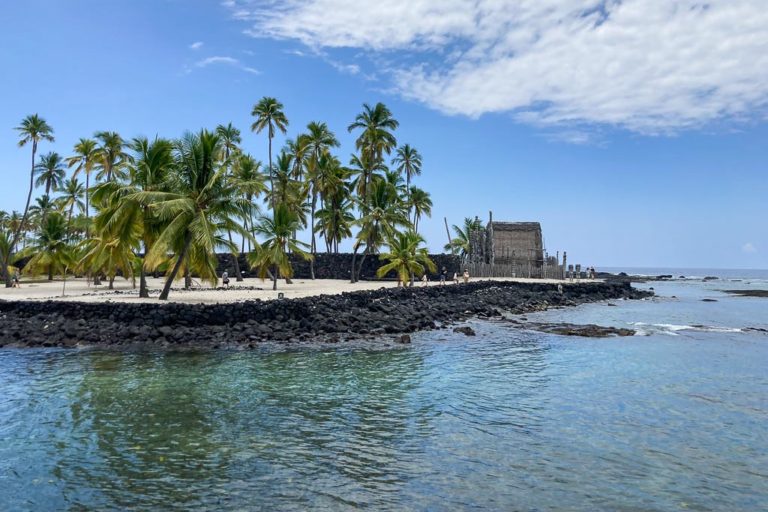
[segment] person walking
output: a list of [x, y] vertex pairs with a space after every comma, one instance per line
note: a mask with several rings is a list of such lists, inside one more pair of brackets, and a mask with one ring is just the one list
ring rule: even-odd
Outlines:
[[225, 288], [226, 289], [228, 289], [229, 281], [230, 283], [228, 272], [225, 270], [222, 274], [222, 281]]
[[470, 276], [468, 269], [465, 268], [465, 269], [463, 273], [463, 278], [464, 284], [467, 284], [469, 282]]

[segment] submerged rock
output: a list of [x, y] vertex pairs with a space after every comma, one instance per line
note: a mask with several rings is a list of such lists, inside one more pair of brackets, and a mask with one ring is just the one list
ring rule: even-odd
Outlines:
[[541, 332], [566, 336], [592, 337], [595, 338], [618, 337], [633, 336], [637, 332], [631, 329], [612, 327], [600, 326], [592, 324], [581, 325], [564, 323], [560, 324], [542, 323], [531, 323], [523, 325], [524, 328]]
[[463, 326], [461, 327], [457, 327], [453, 329], [453, 332], [458, 333], [464, 334], [466, 336], [476, 336], [476, 333], [471, 327], [467, 326]]

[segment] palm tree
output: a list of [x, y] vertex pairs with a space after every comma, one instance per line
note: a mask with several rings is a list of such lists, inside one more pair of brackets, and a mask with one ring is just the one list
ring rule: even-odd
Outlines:
[[288, 253], [296, 254], [306, 260], [312, 260], [312, 255], [304, 251], [308, 245], [295, 239], [293, 233], [298, 230], [300, 222], [298, 216], [284, 203], [277, 203], [274, 209], [272, 218], [263, 215], [256, 227], [256, 232], [267, 238], [258, 246], [256, 251], [249, 256], [249, 260], [253, 268], [258, 270], [260, 277], [264, 278], [271, 267], [272, 271], [273, 290], [277, 290], [277, 281], [279, 274], [288, 280], [294, 275]]
[[[359, 220], [360, 230], [357, 236], [357, 240], [353, 247], [352, 270], [352, 282], [359, 280], [359, 274], [368, 255], [377, 254], [381, 244], [395, 233], [398, 226], [404, 226], [408, 224], [408, 220], [397, 195], [396, 189], [389, 183], [385, 181], [377, 181], [372, 184], [367, 209]], [[360, 262], [359, 269], [355, 269], [356, 254], [362, 244], [366, 246]]]
[[464, 219], [463, 228], [456, 225], [452, 226], [455, 234], [450, 243], [445, 245], [444, 248], [446, 251], [450, 251], [455, 254], [457, 250], [462, 258], [466, 258], [470, 251], [472, 233], [483, 229], [482, 224], [479, 218], [472, 219], [468, 217]]
[[[316, 122], [312, 121], [307, 126], [307, 133], [304, 140], [308, 154], [307, 166], [311, 188], [311, 223], [314, 224], [314, 213], [316, 208], [318, 196], [318, 173], [322, 157], [327, 156], [331, 148], [340, 146], [334, 134], [328, 128], [326, 123]], [[315, 237], [312, 233], [311, 250], [314, 253], [316, 249]]]
[[242, 212], [244, 200], [236, 196], [233, 187], [226, 178], [226, 169], [220, 160], [222, 142], [217, 134], [203, 130], [197, 135], [187, 134], [176, 146], [177, 173], [173, 176], [174, 181], [165, 192], [142, 192], [135, 195], [136, 199], [147, 204], [156, 211], [158, 219], [164, 223], [164, 228], [146, 255], [145, 264], [150, 271], [167, 261], [169, 251], [173, 252], [176, 260], [169, 274], [159, 300], [167, 300], [171, 286], [182, 267], [195, 268], [201, 276], [213, 283], [217, 282], [216, 269], [217, 262], [215, 251], [220, 245], [234, 253], [233, 244], [222, 235], [228, 231], [233, 231], [246, 237], [251, 237], [234, 219]]
[[97, 179], [101, 180], [103, 179], [108, 182], [112, 181], [115, 177], [122, 177], [122, 170], [125, 164], [129, 162], [131, 157], [125, 151], [125, 142], [117, 132], [102, 131], [95, 133], [95, 137], [99, 142], [99, 146], [97, 149], [97, 160], [100, 170], [97, 175]]
[[393, 270], [398, 274], [398, 285], [403, 284], [410, 278], [412, 287], [414, 275], [423, 275], [425, 271], [436, 272], [436, 265], [429, 257], [426, 249], [418, 247], [425, 242], [423, 238], [414, 231], [408, 231], [401, 233], [396, 233], [387, 240], [389, 251], [379, 257], [389, 262], [377, 270], [377, 277], [381, 278]]
[[[230, 174], [230, 158], [232, 154], [239, 151], [239, 145], [242, 141], [240, 130], [236, 128], [230, 123], [227, 125], [217, 125], [216, 132], [221, 140], [223, 151], [224, 149], [225, 170], [228, 180], [232, 178]], [[232, 255], [236, 281], [241, 282], [243, 279], [239, 264], [239, 253], [236, 249]], [[232, 242], [232, 236], [231, 231], [228, 231], [228, 237], [230, 242]]]
[[[264, 176], [260, 169], [261, 163], [248, 154], [238, 154], [233, 163], [231, 184], [236, 190], [238, 195], [245, 198], [246, 202], [242, 214], [243, 221], [247, 231], [252, 234], [254, 224], [253, 215], [258, 211], [258, 207], [254, 200], [262, 193], [266, 192], [267, 188], [264, 182]], [[242, 252], [245, 252], [245, 238], [243, 238]], [[248, 240], [249, 244], [250, 250], [250, 240]]]
[[[272, 186], [272, 175], [273, 171], [272, 164], [272, 140], [274, 137], [276, 129], [285, 134], [288, 121], [283, 111], [283, 104], [276, 99], [271, 97], [263, 97], [253, 108], [251, 115], [257, 118], [252, 125], [251, 130], [259, 133], [266, 128], [268, 129], [268, 144], [270, 185]], [[273, 210], [275, 205], [274, 196], [273, 192], [271, 203]]]
[[30, 226], [34, 226], [42, 224], [49, 213], [57, 210], [57, 203], [52, 200], [48, 195], [44, 194], [44, 195], [37, 197], [34, 205], [29, 208], [29, 219]]
[[[26, 226], [28, 213], [30, 205], [32, 193], [34, 188], [35, 159], [39, 141], [54, 142], [53, 130], [49, 124], [37, 114], [33, 114], [24, 118], [19, 126], [14, 129], [19, 132], [20, 140], [19, 138], [18, 147], [22, 147], [29, 143], [32, 143], [32, 162], [31, 166], [29, 188], [25, 208], [21, 220], [14, 233], [11, 246], [15, 248], [18, 243], [21, 230]], [[11, 254], [7, 254], [2, 266], [2, 272], [5, 276], [6, 287], [11, 287], [11, 282], [10, 275], [6, 272]]]
[[[127, 184], [120, 184], [116, 182], [107, 182], [98, 186], [93, 199], [103, 204], [96, 223], [101, 241], [102, 250], [109, 249], [105, 253], [115, 260], [120, 253], [119, 259], [126, 266], [132, 262], [124, 255], [135, 247], [142, 245], [145, 257], [158, 237], [163, 226], [152, 210], [148, 201], [138, 194], [146, 192], [159, 192], [164, 190], [168, 177], [174, 168], [173, 145], [169, 140], [157, 138], [151, 142], [146, 138], [140, 137], [133, 139], [130, 145], [136, 156], [129, 168], [129, 180]], [[140, 277], [139, 297], [149, 298], [147, 285], [145, 267], [142, 260], [139, 271]]]
[[65, 181], [63, 186], [60, 189], [63, 194], [56, 199], [60, 208], [68, 212], [67, 217], [67, 224], [69, 233], [72, 234], [71, 224], [73, 212], [76, 206], [80, 212], [85, 211], [85, 204], [83, 198], [85, 194], [85, 190], [83, 184], [73, 176], [71, 179]]
[[383, 103], [379, 102], [373, 108], [368, 104], [363, 104], [363, 112], [357, 115], [355, 121], [348, 126], [349, 133], [356, 129], [363, 130], [356, 141], [356, 148], [363, 153], [367, 153], [372, 162], [380, 163], [383, 159], [383, 153], [389, 154], [396, 146], [396, 138], [391, 132], [399, 127], [399, 122], [394, 119], [390, 111]]
[[359, 205], [364, 208], [368, 196], [371, 183], [378, 179], [383, 179], [387, 168], [381, 163], [372, 162], [370, 157], [365, 153], [358, 155], [352, 155], [350, 162], [350, 169], [353, 177], [355, 176], [352, 185], [357, 195], [363, 204]]
[[410, 183], [413, 176], [420, 175], [422, 168], [422, 158], [419, 152], [407, 143], [397, 149], [396, 155], [393, 161], [397, 171], [405, 176], [407, 193], [410, 194]]
[[37, 176], [35, 183], [36, 186], [45, 186], [45, 195], [50, 195], [51, 192], [57, 190], [62, 186], [66, 171], [64, 167], [64, 161], [58, 153], [54, 152], [50, 152], [41, 156], [40, 161], [35, 168]]
[[90, 176], [93, 171], [95, 165], [98, 157], [97, 144], [93, 139], [81, 138], [74, 147], [74, 155], [66, 160], [70, 168], [76, 166], [75, 170], [73, 174], [73, 178], [77, 177], [80, 172], [85, 173], [85, 211], [86, 219], [90, 219]]
[[410, 190], [408, 205], [409, 210], [413, 212], [413, 218], [412, 222], [414, 229], [414, 231], [418, 233], [419, 220], [424, 216], [431, 217], [432, 208], [433, 204], [429, 193], [422, 189], [413, 186]]
[[59, 272], [65, 273], [67, 267], [71, 266], [71, 252], [67, 242], [67, 225], [64, 216], [58, 212], [50, 212], [43, 220], [38, 233], [34, 241], [20, 253], [19, 257], [31, 256], [24, 269], [34, 275], [47, 272], [49, 281], [53, 280], [54, 273]]

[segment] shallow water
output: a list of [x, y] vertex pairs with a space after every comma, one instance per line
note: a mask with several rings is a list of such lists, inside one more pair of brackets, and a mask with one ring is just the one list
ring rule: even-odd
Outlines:
[[[0, 350], [0, 510], [254, 510], [348, 509], [365, 507], [396, 510], [762, 510], [768, 499], [768, 336], [744, 327], [768, 327], [768, 299], [729, 297], [716, 290], [732, 285], [741, 288], [759, 284], [677, 282], [648, 284], [666, 298], [589, 305], [528, 316], [529, 320], [563, 321], [644, 328], [645, 336], [604, 340], [569, 338], [517, 330], [503, 324], [474, 322], [475, 339], [447, 332], [417, 333], [411, 346], [381, 352], [363, 348], [273, 349], [244, 352], [126, 354], [95, 351]], [[700, 302], [703, 297], [717, 298], [717, 303]]]

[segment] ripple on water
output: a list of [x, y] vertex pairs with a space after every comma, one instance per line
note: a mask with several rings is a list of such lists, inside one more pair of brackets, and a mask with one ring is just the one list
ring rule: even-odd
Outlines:
[[412, 346], [390, 350], [304, 349], [203, 353], [109, 353], [97, 351], [0, 350], [0, 510], [91, 509], [238, 509], [260, 507], [283, 510], [377, 508], [406, 510], [499, 509], [543, 510], [566, 507], [573, 510], [756, 510], [767, 501], [768, 457], [765, 453], [768, 344], [719, 343], [711, 337], [727, 333], [701, 333], [684, 343], [665, 335], [612, 341], [567, 339], [477, 321], [475, 338], [443, 332], [417, 334]]

